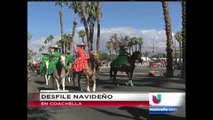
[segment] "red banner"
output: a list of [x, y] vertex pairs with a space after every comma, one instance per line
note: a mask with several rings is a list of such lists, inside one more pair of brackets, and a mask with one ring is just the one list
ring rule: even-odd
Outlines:
[[88, 107], [91, 106], [101, 106], [105, 107], [122, 106], [135, 106], [140, 107], [138, 106], [143, 107], [149, 107], [149, 101], [30, 101], [32, 102], [28, 102], [28, 107], [46, 107], [44, 106], [48, 107], [61, 106], [77, 106], [75, 107], [82, 106]]

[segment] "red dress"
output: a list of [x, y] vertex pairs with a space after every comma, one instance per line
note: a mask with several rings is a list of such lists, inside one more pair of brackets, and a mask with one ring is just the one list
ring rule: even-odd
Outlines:
[[75, 72], [79, 72], [87, 68], [88, 66], [88, 62], [89, 56], [87, 55], [85, 50], [79, 48], [74, 51], [78, 54], [79, 54], [79, 55], [78, 59], [77, 57], [73, 65], [73, 67], [72, 67]]

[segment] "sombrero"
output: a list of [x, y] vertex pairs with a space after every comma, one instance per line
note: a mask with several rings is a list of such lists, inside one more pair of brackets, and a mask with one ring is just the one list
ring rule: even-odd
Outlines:
[[93, 54], [91, 55], [98, 56], [98, 54], [96, 50], [94, 50], [89, 53]]
[[54, 45], [56, 46], [50, 46], [50, 48], [57, 49], [61, 48], [57, 46], [59, 45]]
[[46, 52], [42, 53], [42, 55], [49, 55], [47, 54], [49, 53]]
[[85, 45], [82, 41], [81, 43], [77, 44], [77, 46], [86, 46], [86, 43]]

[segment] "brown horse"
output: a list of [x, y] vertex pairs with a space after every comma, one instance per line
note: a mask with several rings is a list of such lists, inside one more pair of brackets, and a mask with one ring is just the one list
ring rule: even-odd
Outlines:
[[129, 85], [133, 86], [132, 80], [132, 76], [135, 68], [135, 63], [137, 59], [140, 62], [142, 62], [141, 55], [142, 54], [138, 51], [134, 52], [131, 56], [128, 56], [128, 64], [124, 64], [120, 67], [116, 67], [116, 61], [114, 60], [111, 62], [110, 67], [110, 78], [111, 80], [113, 76], [113, 83], [114, 85], [116, 81], [117, 86], [119, 86], [118, 82], [116, 78], [116, 76], [118, 71], [126, 72], [128, 78], [129, 78], [128, 82], [126, 82], [126, 86], [127, 85], [131, 84]]
[[80, 80], [82, 75], [84, 75], [86, 80], [86, 87], [87, 85], [86, 90], [88, 92], [90, 92], [89, 83], [92, 82], [93, 82], [93, 87], [92, 91], [95, 91], [96, 89], [96, 70], [98, 70], [100, 65], [100, 60], [99, 60], [97, 52], [94, 50], [95, 51], [91, 51], [90, 58], [90, 60], [92, 64], [91, 63], [91, 67], [92, 68], [88, 67], [85, 69], [79, 72], [72, 71], [73, 75], [72, 74], [73, 85], [75, 89], [75, 77], [77, 73], [78, 75], [78, 86], [81, 91], [82, 89], [81, 90]]

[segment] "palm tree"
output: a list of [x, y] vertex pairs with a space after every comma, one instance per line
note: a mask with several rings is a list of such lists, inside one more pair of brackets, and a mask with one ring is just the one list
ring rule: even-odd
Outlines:
[[40, 49], [39, 47], [39, 51], [41, 51], [39, 52], [44, 51], [45, 47], [43, 44]]
[[51, 42], [51, 47], [52, 45], [52, 41], [54, 38], [54, 36], [53, 35], [49, 35], [46, 40], [49, 42]]
[[171, 22], [169, 12], [169, 10], [168, 3], [164, 1], [162, 1], [163, 11], [164, 18], [165, 22], [165, 27], [167, 39], [167, 46], [166, 50], [167, 52], [167, 66], [166, 73], [166, 77], [172, 77], [173, 75], [173, 55], [172, 57], [173, 53], [173, 44], [172, 37]]
[[128, 43], [129, 53], [131, 53], [132, 55], [133, 51], [133, 44], [134, 46], [133, 39], [131, 37], [130, 40]]
[[184, 0], [182, 0], [182, 53], [183, 61], [183, 65], [181, 73], [181, 75], [184, 79], [185, 77], [185, 73], [186, 75], [185, 71], [186, 73], [185, 68], [185, 62], [186, 58], [185, 60], [186, 56], [186, 1]]
[[59, 16], [60, 22], [61, 34], [62, 48], [62, 54], [64, 54], [64, 47], [63, 34], [64, 36], [63, 27], [63, 19], [62, 6], [62, 2], [55, 2], [55, 5], [59, 5], [60, 9], [59, 7]]
[[131, 39], [130, 37], [130, 43], [129, 43], [131, 46], [131, 53], [133, 53], [134, 49], [134, 47], [136, 44], [135, 40], [136, 42], [136, 37], [132, 37]]
[[32, 36], [29, 32], [27, 38], [28, 36], [28, 40], [31, 40]]
[[88, 49], [89, 54], [91, 50], [91, 45], [89, 37], [89, 33], [88, 26], [86, 18], [86, 12], [84, 6], [84, 4], [81, 0], [80, 3], [80, 13], [81, 21], [83, 22], [85, 29], [87, 41]]
[[100, 39], [100, 28], [101, 14], [101, 5], [100, 1], [97, 1], [97, 35], [96, 48], [96, 49], [99, 54], [100, 43], [99, 45]]
[[135, 47], [135, 51], [138, 51], [137, 45], [139, 44], [139, 41], [137, 37], [133, 37], [133, 42]]
[[40, 52], [43, 51], [42, 47], [41, 49], [40, 47], [38, 51]]
[[93, 42], [94, 28], [95, 21], [97, 20], [97, 11], [96, 13], [97, 9], [97, 5], [96, 7], [95, 2], [91, 2], [90, 1], [86, 2], [86, 4], [85, 8], [86, 12], [87, 16], [88, 14], [87, 21], [89, 25], [89, 35], [90, 39], [89, 37], [91, 43], [90, 50], [93, 50]]
[[74, 44], [74, 37], [76, 29], [77, 23], [76, 19], [76, 15], [79, 14], [80, 7], [80, 3], [75, 1], [76, 2], [71, 2], [70, 4], [66, 3], [67, 6], [68, 4], [68, 7], [74, 11], [75, 17], [74, 15], [73, 27], [70, 41], [70, 45], [68, 49], [69, 49], [69, 50], [73, 48]]
[[141, 54], [143, 42], [143, 38], [139, 37], [138, 40], [139, 50]]
[[106, 46], [107, 50], [108, 49], [110, 55], [110, 59], [112, 62], [112, 51], [111, 50], [113, 46], [112, 41], [107, 41]]
[[70, 42], [70, 38], [71, 40], [70, 35], [71, 34], [66, 35], [68, 34], [64, 34], [64, 39], [65, 51], [66, 49], [65, 54], [67, 50], [71, 50], [69, 48]]
[[32, 59], [33, 53], [34, 52], [30, 49], [28, 49], [28, 59]]
[[59, 40], [56, 42], [56, 45], [58, 45], [58, 47], [61, 47], [62, 42], [61, 44], [61, 42], [63, 41]]
[[44, 50], [46, 53], [46, 50], [48, 41], [47, 38], [44, 42]]
[[179, 58], [181, 58], [182, 52], [181, 52], [182, 38], [181, 32], [176, 32], [174, 37], [176, 37], [174, 38], [178, 41], [179, 45], [179, 49], [180, 53], [179, 54]]
[[85, 43], [84, 39], [85, 35], [86, 35], [85, 30], [80, 30], [78, 33], [80, 38], [82, 38], [82, 42]]
[[112, 41], [113, 46], [114, 47], [112, 47], [116, 54], [117, 57], [118, 53], [119, 47], [120, 42], [118, 37], [117, 34], [113, 34], [110, 38], [111, 43]]

